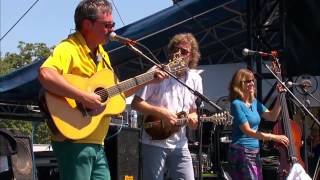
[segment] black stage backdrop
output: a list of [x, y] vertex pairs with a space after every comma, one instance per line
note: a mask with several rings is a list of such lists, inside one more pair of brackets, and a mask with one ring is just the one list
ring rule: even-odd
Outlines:
[[303, 74], [320, 75], [320, 0], [308, 0], [304, 1], [298, 0], [286, 0], [287, 8], [287, 19], [286, 24], [287, 44], [287, 56], [285, 60], [287, 75], [290, 76], [294, 76]]

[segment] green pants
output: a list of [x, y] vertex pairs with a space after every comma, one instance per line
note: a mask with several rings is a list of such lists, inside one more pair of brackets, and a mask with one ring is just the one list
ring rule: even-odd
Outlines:
[[53, 151], [57, 159], [60, 178], [60, 180], [111, 180], [109, 168], [105, 154], [104, 149], [102, 145], [94, 144], [79, 144], [66, 141], [64, 142], [52, 142]]

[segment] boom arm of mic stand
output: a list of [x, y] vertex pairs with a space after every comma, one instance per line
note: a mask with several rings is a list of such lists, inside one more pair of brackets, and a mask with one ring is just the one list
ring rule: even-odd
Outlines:
[[162, 69], [163, 69], [165, 68], [161, 68], [163, 67], [157, 63], [153, 60], [147, 56], [142, 52], [134, 46], [131, 44], [127, 44], [126, 46], [131, 50], [137, 54], [143, 57], [149, 61], [153, 64]]
[[320, 126], [320, 123], [316, 117], [314, 117], [314, 116], [300, 101], [292, 92], [285, 84], [285, 83], [280, 80], [279, 78], [271, 69], [266, 63], [262, 62], [263, 64], [271, 73], [282, 86], [286, 89], [287, 93], [289, 93], [292, 97], [309, 116]]
[[313, 98], [313, 99], [319, 103], [320, 103], [320, 100], [319, 100], [313, 95], [309, 92], [306, 92], [306, 94]]
[[143, 57], [149, 61], [153, 64], [160, 68], [160, 69], [164, 71], [177, 81], [184, 86], [197, 97], [198, 97], [203, 101], [207, 103], [213, 107], [219, 110], [220, 111], [222, 111], [222, 108], [213, 102], [211, 101], [205, 96], [199, 92], [194, 90], [179, 79], [173, 74], [165, 69], [164, 67], [158, 64], [153, 60], [147, 56], [138, 49], [132, 45], [130, 44], [129, 44], [126, 46], [137, 54]]

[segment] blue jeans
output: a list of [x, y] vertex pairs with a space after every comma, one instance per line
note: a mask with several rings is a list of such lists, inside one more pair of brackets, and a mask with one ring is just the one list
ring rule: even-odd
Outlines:
[[164, 180], [164, 173], [168, 170], [169, 175], [171, 179], [178, 180], [194, 180], [194, 176], [192, 160], [190, 153], [188, 149], [170, 149], [153, 146], [144, 144], [142, 145], [143, 175], [143, 180]]

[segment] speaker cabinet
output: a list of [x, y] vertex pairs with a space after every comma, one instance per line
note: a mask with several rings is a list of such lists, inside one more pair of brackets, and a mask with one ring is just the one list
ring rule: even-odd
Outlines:
[[14, 132], [14, 134], [13, 135], [17, 143], [17, 154], [13, 155], [12, 154], [11, 160], [12, 158], [12, 166], [14, 174], [14, 177], [17, 179], [30, 180], [34, 179], [32, 177], [32, 169], [33, 165], [32, 160], [32, 150], [31, 141], [29, 137], [22, 134], [18, 132]]
[[9, 170], [13, 172], [14, 179], [21, 180], [32, 180], [33, 178], [32, 170], [33, 166], [32, 157], [32, 148], [30, 139], [28, 136], [24, 135], [17, 131], [8, 129], [4, 131], [9, 135], [7, 136], [13, 137], [13, 138], [15, 142], [15, 151], [17, 151], [13, 154], [8, 156], [8, 158]]
[[[105, 140], [105, 150], [109, 165], [111, 177], [111, 179], [116, 180], [123, 180], [125, 179], [136, 180], [140, 179], [140, 144], [139, 146], [140, 129], [134, 128], [122, 127], [121, 131], [118, 133], [120, 126], [110, 126], [108, 134]], [[114, 134], [119, 133], [116, 135]]]
[[[53, 152], [54, 151], [37, 151], [39, 152], [34, 152], [34, 163], [36, 164], [37, 170], [37, 174], [38, 180], [59, 180], [59, 176], [57, 159], [56, 158]], [[48, 149], [52, 148], [49, 145]]]

